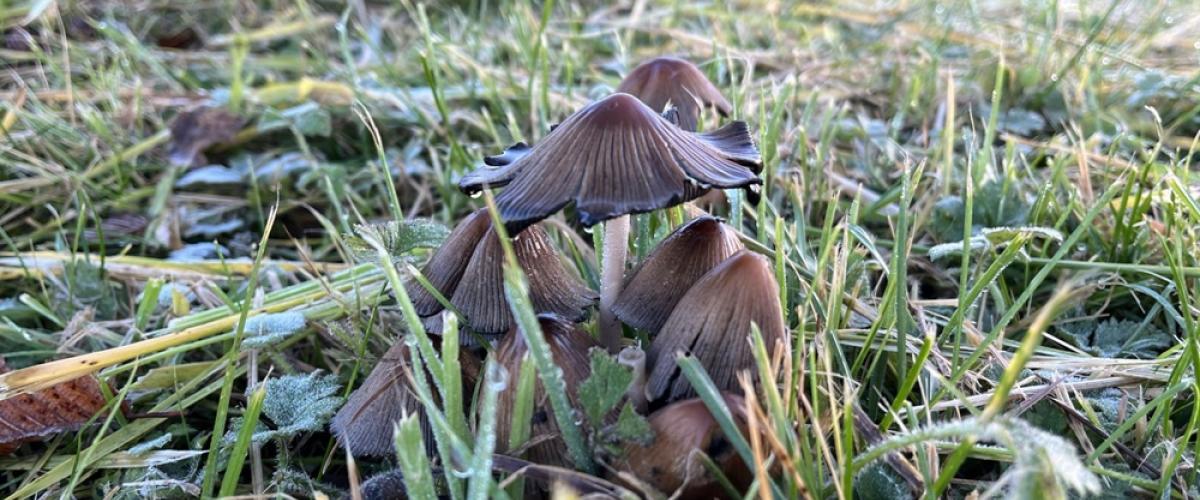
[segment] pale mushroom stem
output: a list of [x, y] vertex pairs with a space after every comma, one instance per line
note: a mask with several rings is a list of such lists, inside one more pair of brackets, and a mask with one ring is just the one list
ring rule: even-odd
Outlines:
[[626, 391], [627, 400], [638, 412], [645, 412], [648, 404], [645, 392], [645, 387], [647, 378], [645, 369], [646, 359], [645, 353], [638, 345], [631, 345], [621, 350], [617, 359], [619, 364], [630, 368], [633, 375], [633, 379]]
[[605, 221], [605, 233], [602, 252], [601, 291], [600, 296], [599, 317], [600, 342], [610, 353], [615, 354], [619, 351], [622, 334], [621, 323], [613, 313], [612, 308], [621, 290], [627, 253], [630, 223], [628, 214]]

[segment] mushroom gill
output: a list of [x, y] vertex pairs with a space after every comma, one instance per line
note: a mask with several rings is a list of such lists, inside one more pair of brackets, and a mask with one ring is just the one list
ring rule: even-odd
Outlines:
[[625, 323], [647, 332], [658, 333], [679, 301], [693, 284], [717, 265], [744, 247], [733, 229], [714, 217], [700, 216], [682, 225], [669, 235], [643, 260], [626, 281], [613, 309], [617, 317]]
[[[514, 324], [503, 289], [503, 250], [485, 208], [473, 213], [456, 227], [445, 243], [431, 258], [422, 271], [429, 281], [463, 316], [468, 329], [482, 335], [499, 335], [509, 330]], [[530, 298], [535, 311], [555, 314], [572, 321], [581, 321], [587, 317], [587, 308], [595, 301], [596, 293], [585, 286], [573, 272], [568, 269], [546, 232], [539, 226], [535, 225], [513, 237], [513, 249], [518, 262], [528, 277]], [[427, 329], [440, 333], [442, 304], [418, 283], [408, 284], [408, 292]]]
[[734, 122], [708, 133], [682, 131], [632, 95], [617, 93], [588, 105], [569, 117], [532, 148], [517, 144], [502, 155], [485, 160], [489, 167], [480, 168], [460, 180], [460, 188], [467, 193], [477, 192], [486, 187], [508, 186], [495, 198], [501, 216], [510, 230], [517, 231], [554, 213], [573, 202], [580, 221], [586, 226], [631, 213], [641, 213], [676, 205], [701, 195], [709, 188], [747, 188], [762, 182], [756, 175], [761, 169], [760, 156], [744, 122]]
[[[577, 388], [590, 374], [589, 349], [600, 346], [592, 337], [571, 322], [553, 315], [543, 314], [538, 318], [542, 333], [550, 348], [554, 363], [562, 369], [567, 392], [573, 407], [578, 407]], [[526, 456], [533, 463], [571, 468], [573, 463], [568, 453], [565, 443], [559, 435], [558, 427], [548, 400], [548, 396], [539, 379], [536, 384], [530, 435], [531, 439]], [[510, 375], [511, 384], [499, 394], [497, 402], [497, 433], [496, 448], [500, 453], [511, 452], [508, 446], [512, 423], [512, 412], [516, 403], [517, 391], [515, 380], [519, 377], [522, 363], [528, 350], [523, 334], [514, 327], [495, 348], [496, 360]]]
[[710, 106], [716, 109], [721, 115], [726, 116], [731, 112], [732, 106], [722, 94], [694, 64], [683, 59], [672, 57], [658, 57], [643, 62], [625, 77], [617, 88], [617, 92], [627, 93], [637, 97], [657, 112], [665, 111], [669, 104], [677, 109], [679, 126], [685, 130], [696, 131], [702, 107]]
[[778, 340], [785, 340], [785, 333], [778, 288], [770, 263], [765, 257], [742, 249], [708, 272], [683, 295], [658, 333], [647, 353], [647, 362], [652, 368], [647, 385], [647, 395], [650, 400], [674, 401], [694, 395], [694, 391], [678, 369], [675, 358], [678, 353], [692, 355], [704, 367], [718, 389], [741, 392], [736, 379], [737, 372], [754, 368], [754, 359], [748, 338], [752, 323], [758, 325], [768, 350], [772, 349]]
[[[636, 477], [640, 481], [673, 498], [725, 498], [724, 491], [708, 472], [697, 455], [704, 452], [739, 491], [746, 491], [752, 480], [751, 473], [701, 399], [694, 398], [676, 402], [659, 409], [647, 418], [654, 435], [653, 441], [644, 446], [638, 443], [626, 443], [623, 456], [612, 463], [615, 469]], [[744, 399], [735, 395], [724, 392], [723, 397], [741, 433], [747, 434]]]

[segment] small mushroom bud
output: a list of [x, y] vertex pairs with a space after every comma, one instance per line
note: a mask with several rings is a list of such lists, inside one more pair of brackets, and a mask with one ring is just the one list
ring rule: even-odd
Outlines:
[[[578, 407], [577, 388], [590, 374], [589, 349], [599, 346], [588, 334], [569, 321], [553, 315], [543, 314], [538, 317], [542, 333], [550, 347], [553, 360], [562, 370], [567, 392], [573, 407]], [[517, 383], [528, 348], [522, 333], [514, 326], [496, 347], [494, 354], [498, 363], [509, 373], [511, 382], [497, 397], [497, 437], [496, 448], [499, 453], [513, 452], [509, 447], [513, 410], [517, 402]], [[558, 426], [546, 393], [539, 379], [535, 384], [534, 404], [530, 433], [530, 443], [526, 455], [529, 461], [540, 464], [572, 468], [572, 463], [565, 443], [559, 434]]]
[[[717, 498], [725, 496], [724, 491], [703, 466], [698, 454], [703, 453], [715, 463], [736, 488], [744, 491], [752, 480], [752, 474], [701, 399], [688, 399], [665, 406], [649, 416], [648, 421], [655, 438], [647, 445], [628, 443], [624, 449], [624, 456], [613, 462], [614, 469], [674, 498]], [[745, 435], [744, 401], [741, 397], [726, 393], [723, 397], [741, 432]], [[637, 484], [628, 484], [635, 489]]]

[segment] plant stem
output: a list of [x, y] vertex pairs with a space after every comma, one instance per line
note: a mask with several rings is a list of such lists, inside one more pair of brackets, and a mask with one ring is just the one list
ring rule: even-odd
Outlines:
[[620, 293], [624, 277], [624, 270], [627, 254], [630, 223], [628, 214], [606, 221], [604, 226], [605, 234], [602, 252], [601, 291], [599, 312], [600, 316], [599, 320], [600, 342], [613, 355], [619, 350], [622, 333], [621, 323], [612, 312], [612, 307]]

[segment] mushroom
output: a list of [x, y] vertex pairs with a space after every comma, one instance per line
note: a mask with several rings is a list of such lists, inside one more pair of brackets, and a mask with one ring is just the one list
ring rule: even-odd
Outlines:
[[[644, 484], [675, 498], [719, 498], [725, 496], [725, 492], [706, 470], [697, 454], [704, 453], [711, 459], [739, 491], [746, 491], [754, 477], [701, 399], [686, 399], [661, 408], [647, 418], [654, 435], [653, 439], [647, 446], [634, 442], [625, 444], [623, 456], [613, 461], [613, 468], [635, 477]], [[747, 431], [744, 400], [736, 395], [725, 393], [723, 397], [741, 433], [745, 435]], [[637, 484], [628, 484], [637, 489]]]
[[[550, 347], [553, 361], [562, 369], [568, 395], [574, 408], [578, 406], [577, 388], [590, 374], [589, 349], [599, 346], [591, 336], [571, 322], [551, 314], [541, 314], [538, 319], [543, 334]], [[557, 424], [547, 400], [547, 395], [539, 379], [536, 383], [530, 437], [533, 444], [529, 446], [527, 456], [530, 461], [541, 464], [571, 468], [573, 463], [564, 442], [559, 435]], [[528, 349], [523, 334], [514, 327], [497, 346], [494, 354], [498, 362], [510, 375], [512, 380], [517, 380]], [[517, 389], [515, 381], [499, 394], [496, 408], [497, 438], [496, 445], [499, 453], [513, 451], [508, 448], [512, 422], [512, 412], [516, 403]]]
[[501, 217], [513, 234], [572, 203], [581, 222], [587, 227], [606, 220], [602, 265], [600, 315], [601, 343], [615, 354], [621, 337], [620, 322], [610, 313], [623, 281], [629, 230], [628, 214], [641, 213], [677, 205], [703, 194], [708, 188], [749, 188], [762, 182], [756, 175], [761, 169], [761, 159], [744, 122], [735, 122], [708, 133], [684, 132], [630, 94], [617, 93], [588, 105], [563, 121], [540, 142], [531, 147], [519, 143], [500, 156], [484, 160], [489, 166], [477, 170], [460, 180], [460, 189], [471, 194], [488, 187], [507, 186], [495, 199]]
[[736, 377], [737, 372], [754, 367], [754, 359], [748, 338], [752, 323], [757, 325], [768, 348], [773, 348], [776, 342], [785, 339], [785, 330], [777, 284], [769, 261], [761, 255], [745, 250], [740, 250], [711, 270], [687, 290], [663, 324], [647, 353], [647, 364], [652, 367], [647, 384], [647, 396], [651, 401], [660, 400], [674, 401], [695, 395], [689, 383], [679, 372], [675, 358], [678, 353], [693, 355], [705, 369], [718, 389], [740, 392]]
[[639, 265], [625, 282], [622, 292], [613, 306], [613, 311], [620, 320], [636, 328], [652, 333], [659, 331], [678, 302], [693, 284], [713, 268], [744, 247], [733, 229], [714, 217], [702, 215], [682, 225], [664, 239]]
[[[405, 415], [422, 414], [421, 403], [408, 384], [411, 371], [409, 348], [403, 341], [397, 341], [379, 360], [361, 386], [353, 392], [331, 421], [331, 429], [341, 442], [354, 456], [389, 456], [394, 454], [393, 428]], [[478, 374], [478, 360], [469, 351], [461, 350], [460, 363], [463, 367], [464, 386], [473, 386]], [[427, 445], [431, 445], [428, 424], [422, 417], [421, 423]]]
[[[485, 208], [472, 213], [456, 226], [440, 249], [436, 251], [422, 271], [433, 287], [438, 290], [463, 317], [465, 325], [471, 330], [486, 337], [502, 334], [513, 327], [513, 319], [503, 291], [503, 251]], [[536, 224], [513, 238], [514, 252], [529, 281], [531, 301], [535, 311], [553, 313], [572, 321], [581, 321], [587, 317], [587, 308], [596, 300], [595, 292], [589, 289], [567, 268], [544, 230]], [[415, 309], [429, 331], [440, 332], [443, 305], [419, 283], [411, 282], [407, 288]], [[471, 336], [463, 336], [465, 342]]]
[[625, 77], [617, 88], [617, 92], [627, 93], [638, 97], [652, 109], [658, 112], [666, 111], [668, 106], [672, 105], [677, 109], [679, 126], [685, 130], [696, 131], [702, 106], [714, 107], [722, 116], [727, 116], [732, 110], [731, 104], [695, 65], [683, 59], [672, 57], [658, 57], [643, 62]]

